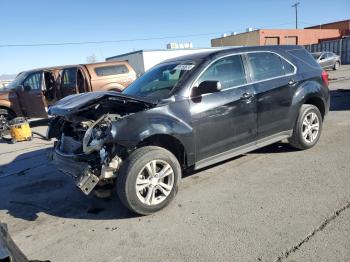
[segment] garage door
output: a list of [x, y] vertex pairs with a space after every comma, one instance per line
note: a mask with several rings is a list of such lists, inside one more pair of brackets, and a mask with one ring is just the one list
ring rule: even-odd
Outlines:
[[297, 36], [287, 36], [286, 39], [286, 44], [289, 45], [296, 45], [298, 44], [298, 40]]
[[279, 37], [265, 37], [265, 45], [279, 45]]

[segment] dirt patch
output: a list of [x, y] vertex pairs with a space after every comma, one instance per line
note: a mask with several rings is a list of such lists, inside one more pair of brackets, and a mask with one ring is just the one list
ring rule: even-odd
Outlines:
[[65, 183], [63, 180], [56, 179], [52, 179], [50, 180], [45, 180], [37, 181], [33, 183], [20, 186], [13, 189], [12, 192], [21, 194], [46, 193], [51, 191], [60, 189], [64, 187]]

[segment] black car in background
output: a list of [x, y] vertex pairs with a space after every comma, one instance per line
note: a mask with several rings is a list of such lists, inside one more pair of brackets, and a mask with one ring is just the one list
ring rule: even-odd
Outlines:
[[336, 70], [340, 67], [341, 63], [341, 57], [331, 52], [314, 52], [316, 53], [312, 53], [312, 55], [320, 65], [322, 68], [327, 69], [331, 69]]
[[197, 170], [282, 140], [287, 138], [292, 146], [299, 149], [307, 149], [313, 147], [320, 138], [323, 120], [329, 109], [330, 102], [328, 84], [328, 75], [305, 49], [299, 46], [262, 46], [209, 51], [171, 59], [155, 66], [134, 82], [121, 93], [111, 92], [101, 92], [73, 95], [62, 99], [56, 105], [51, 107], [49, 113], [55, 117], [49, 125], [48, 136], [57, 138], [51, 160], [59, 170], [74, 176], [77, 186], [87, 195], [94, 189], [112, 188], [116, 185], [117, 192], [123, 204], [135, 213], [146, 215], [166, 207], [175, 196], [183, 171], [190, 168]]

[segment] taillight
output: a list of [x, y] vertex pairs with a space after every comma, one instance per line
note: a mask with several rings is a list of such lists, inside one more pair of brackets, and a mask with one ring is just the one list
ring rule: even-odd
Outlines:
[[329, 85], [328, 73], [325, 71], [323, 71], [322, 74], [322, 79], [326, 86], [328, 87]]

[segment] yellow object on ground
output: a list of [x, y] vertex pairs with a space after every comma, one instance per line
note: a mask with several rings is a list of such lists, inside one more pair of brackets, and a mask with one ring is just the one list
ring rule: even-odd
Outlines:
[[23, 118], [21, 117], [20, 117], [13, 119], [9, 124], [10, 132], [12, 139], [13, 142], [26, 141], [30, 141], [32, 138], [32, 132], [28, 122]]

